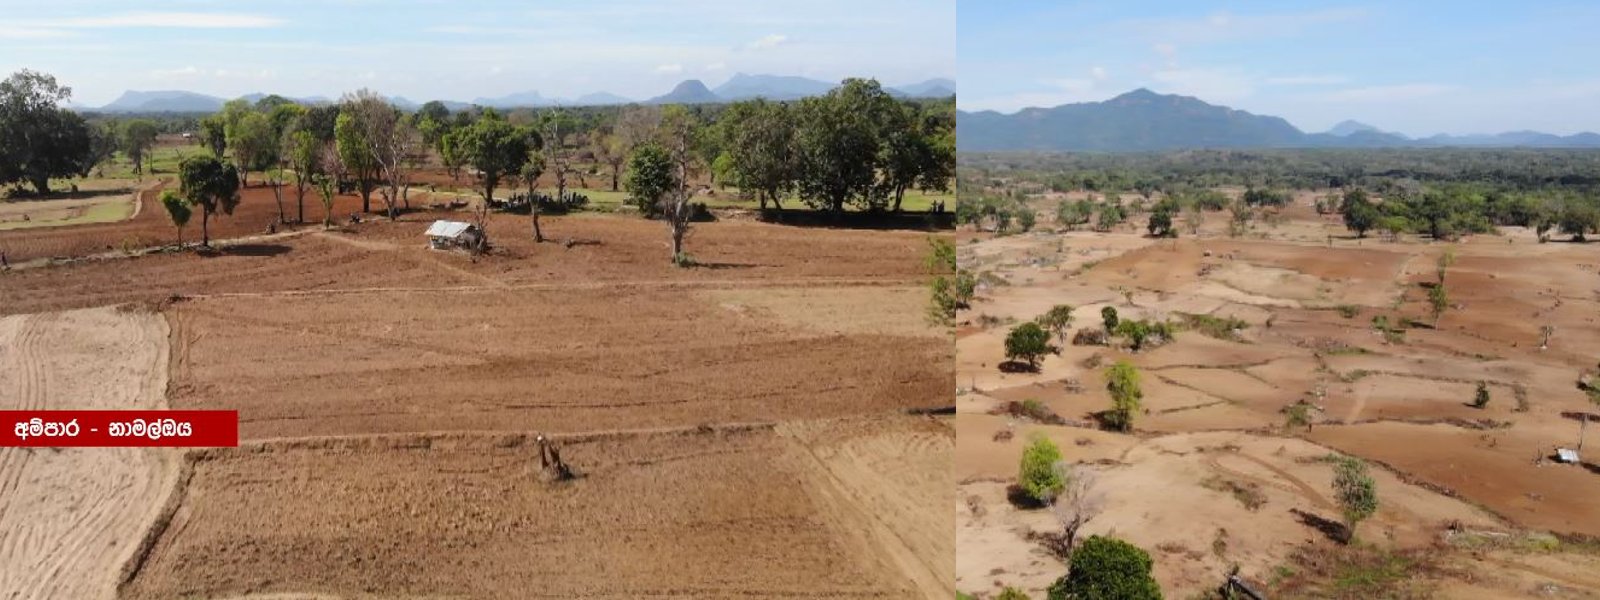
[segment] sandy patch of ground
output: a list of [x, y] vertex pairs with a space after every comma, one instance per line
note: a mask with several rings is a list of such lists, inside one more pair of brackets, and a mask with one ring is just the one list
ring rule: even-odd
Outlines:
[[[39, 449], [0, 448], [0, 598], [114, 598], [124, 568], [176, 483], [178, 456], [171, 450], [132, 448], [85, 448]], [[163, 407], [167, 376], [167, 325], [159, 314], [104, 308], [66, 312], [0, 317], [0, 407], [7, 409], [146, 409]]]
[[806, 330], [830, 334], [871, 334], [948, 337], [948, 329], [930, 325], [924, 311], [916, 310], [929, 302], [927, 287], [837, 286], [833, 287], [810, 287], [712, 290], [704, 293], [707, 298], [721, 307], [738, 314], [774, 321]]

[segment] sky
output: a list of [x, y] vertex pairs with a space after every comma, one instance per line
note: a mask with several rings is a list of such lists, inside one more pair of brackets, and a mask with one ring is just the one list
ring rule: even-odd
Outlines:
[[495, 1], [401, 0], [280, 0], [273, 2], [173, 0], [134, 3], [97, 0], [0, 0], [0, 76], [25, 68], [48, 72], [75, 91], [71, 102], [92, 107], [107, 104], [126, 90], [187, 90], [228, 98], [256, 92], [333, 97], [362, 88], [417, 101], [436, 99], [463, 100], [536, 90], [546, 97], [573, 97], [602, 90], [639, 100], [666, 93], [681, 80], [695, 78], [714, 88], [736, 73], [798, 75], [832, 82], [851, 76], [875, 77], [890, 87], [955, 75], [955, 0], [808, 0], [804, 2], [753, 2], [738, 0], [592, 0]]
[[1411, 136], [1534, 130], [1565, 135], [1583, 131], [1600, 131], [1600, 2], [1563, 0], [1520, 2], [1390, 0], [1370, 3], [1267, 1], [1064, 1], [960, 0], [958, 10], [957, 68], [962, 110], [995, 110], [1008, 113], [1024, 108], [1103, 100], [1137, 88], [1185, 95], [1247, 111], [1283, 117], [1304, 131], [1320, 132], [1347, 118]]

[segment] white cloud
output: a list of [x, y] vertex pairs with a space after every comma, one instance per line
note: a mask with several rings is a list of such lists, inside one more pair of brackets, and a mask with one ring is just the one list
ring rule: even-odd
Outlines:
[[678, 74], [684, 72], [684, 68], [681, 64], [673, 63], [671, 64], [663, 64], [656, 67], [654, 71], [659, 74]]
[[1364, 18], [1368, 12], [1358, 8], [1337, 8], [1297, 13], [1238, 15], [1221, 12], [1204, 17], [1187, 19], [1167, 18], [1131, 20], [1119, 24], [1118, 28], [1130, 34], [1157, 41], [1157, 51], [1169, 56], [1171, 52], [1162, 48], [1173, 48], [1175, 44], [1199, 44], [1297, 35], [1308, 28]]
[[74, 32], [58, 29], [35, 27], [22, 27], [0, 26], [0, 40], [8, 39], [27, 40], [56, 39], [77, 36]]
[[725, 62], [719, 62], [721, 61], [712, 63], [706, 65], [703, 70], [710, 72], [715, 72], [724, 70], [728, 67]]
[[1297, 75], [1292, 76], [1269, 77], [1264, 80], [1266, 84], [1291, 86], [1302, 85], [1334, 85], [1348, 83], [1349, 79], [1343, 76], [1329, 75]]
[[747, 45], [746, 49], [758, 50], [774, 48], [789, 42], [788, 36], [781, 34], [769, 34]]
[[1209, 102], [1226, 102], [1248, 97], [1254, 93], [1255, 85], [1251, 78], [1237, 69], [1225, 68], [1190, 68], [1160, 70], [1151, 74], [1151, 78], [1157, 85], [1158, 91], [1198, 97]]
[[1325, 94], [1318, 94], [1323, 99], [1339, 102], [1391, 102], [1416, 99], [1435, 96], [1456, 90], [1458, 86], [1443, 84], [1421, 83], [1402, 84], [1342, 89]]
[[152, 77], [159, 78], [177, 78], [194, 76], [203, 74], [205, 72], [194, 66], [187, 66], [171, 69], [160, 69], [151, 71]]
[[274, 27], [284, 24], [284, 19], [263, 15], [235, 13], [161, 12], [136, 12], [105, 16], [41, 20], [33, 22], [44, 27], [67, 28], [200, 28], [204, 29], [223, 28], [261, 28]]
[[1090, 69], [1091, 77], [1097, 81], [1103, 81], [1107, 79], [1108, 75], [1106, 69], [1100, 66], [1095, 66]]

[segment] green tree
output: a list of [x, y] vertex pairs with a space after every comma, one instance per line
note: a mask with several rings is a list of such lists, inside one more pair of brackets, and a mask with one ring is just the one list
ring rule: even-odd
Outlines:
[[181, 249], [183, 245], [182, 238], [183, 229], [189, 221], [192, 215], [192, 211], [186, 200], [177, 192], [171, 189], [163, 191], [160, 197], [161, 202], [168, 214], [171, 221], [177, 230], [177, 246]]
[[349, 112], [341, 110], [335, 120], [335, 147], [339, 158], [345, 169], [345, 176], [352, 178], [362, 198], [362, 212], [369, 214], [371, 193], [377, 187], [379, 180], [379, 165], [363, 137], [363, 133], [357, 118]]
[[287, 160], [288, 166], [294, 172], [297, 203], [297, 223], [305, 223], [304, 202], [308, 188], [314, 185], [315, 178], [319, 173], [321, 158], [320, 153], [324, 145], [317, 140], [313, 132], [297, 125], [285, 134], [283, 155]]
[[1123, 432], [1131, 431], [1135, 414], [1142, 408], [1142, 392], [1140, 384], [1140, 374], [1134, 366], [1125, 360], [1119, 360], [1106, 370], [1107, 389], [1111, 396], [1113, 405], [1109, 415], [1110, 424]]
[[122, 124], [119, 137], [120, 148], [132, 163], [135, 176], [142, 180], [144, 162], [147, 152], [157, 139], [159, 129], [155, 122], [147, 119], [132, 119]]
[[1334, 494], [1341, 508], [1345, 526], [1345, 542], [1354, 541], [1356, 528], [1359, 523], [1374, 514], [1378, 506], [1374, 479], [1370, 476], [1366, 463], [1358, 458], [1347, 456], [1336, 457], [1334, 463], [1335, 477], [1333, 483]]
[[485, 202], [493, 202], [495, 191], [506, 178], [519, 176], [523, 168], [528, 164], [531, 151], [526, 133], [504, 120], [492, 110], [487, 110], [478, 120], [468, 127], [457, 129], [448, 135], [451, 144], [464, 164], [472, 166], [476, 170], [480, 194]]
[[798, 189], [803, 200], [815, 208], [828, 210], [841, 215], [847, 202], [866, 208], [882, 207], [885, 199], [884, 189], [876, 183], [880, 166], [881, 124], [889, 120], [887, 115], [896, 109], [898, 103], [874, 80], [849, 79], [826, 95], [801, 99], [797, 109], [799, 127], [796, 136], [796, 146], [799, 156]]
[[1022, 360], [1031, 368], [1037, 368], [1039, 360], [1050, 351], [1049, 334], [1035, 322], [1026, 322], [1011, 329], [1005, 341], [1006, 359], [1011, 360]]
[[192, 156], [180, 162], [179, 177], [181, 194], [191, 206], [199, 206], [202, 210], [202, 246], [209, 247], [209, 221], [216, 212], [231, 215], [239, 200], [240, 179], [235, 167], [210, 156]]
[[670, 190], [676, 186], [676, 182], [671, 158], [666, 150], [656, 142], [646, 142], [634, 151], [629, 163], [624, 185], [629, 194], [629, 202], [635, 205], [644, 215], [653, 215], [657, 213], [657, 202]]
[[1019, 589], [1008, 586], [1002, 589], [1000, 594], [995, 597], [995, 600], [1030, 600], [1030, 597], [1024, 592]]
[[1449, 307], [1449, 301], [1445, 287], [1440, 283], [1429, 288], [1427, 293], [1433, 321], [1435, 326], [1442, 315]]
[[1102, 308], [1101, 312], [1102, 322], [1106, 332], [1109, 335], [1114, 334], [1119, 324], [1119, 319], [1118, 314], [1115, 308], [1111, 306], [1107, 306]]
[[219, 113], [205, 118], [200, 121], [200, 140], [216, 159], [224, 158], [227, 150], [227, 142], [226, 125]]
[[1069, 305], [1055, 305], [1045, 313], [1036, 318], [1036, 322], [1056, 335], [1058, 344], [1065, 346], [1066, 342], [1066, 335], [1070, 328], [1073, 318], [1073, 307]]
[[1175, 199], [1166, 198], [1156, 204], [1147, 224], [1147, 231], [1151, 237], [1176, 237], [1177, 233], [1173, 226], [1173, 217], [1179, 208]]
[[0, 185], [24, 182], [32, 185], [37, 193], [42, 195], [50, 193], [49, 182], [51, 178], [86, 176], [95, 164], [95, 134], [83, 117], [57, 105], [71, 98], [71, 89], [58, 84], [53, 76], [24, 69], [0, 82]]
[[799, 155], [796, 138], [797, 134], [796, 111], [786, 104], [757, 99], [729, 105], [721, 115], [716, 129], [726, 150], [721, 156], [727, 159], [725, 181], [743, 190], [755, 193], [761, 209], [766, 209], [769, 200], [781, 211], [781, 199], [796, 188], [799, 169]]
[[1382, 214], [1370, 200], [1364, 190], [1356, 188], [1348, 191], [1343, 196], [1340, 207], [1345, 225], [1348, 229], [1357, 233], [1358, 237], [1365, 238], [1368, 231], [1378, 227]]
[[1152, 576], [1153, 561], [1145, 551], [1122, 540], [1096, 535], [1089, 538], [1072, 553], [1067, 574], [1052, 584], [1048, 591], [1048, 600], [1160, 600], [1162, 596], [1159, 585]]
[[1027, 495], [1041, 505], [1048, 506], [1065, 487], [1066, 481], [1056, 466], [1062, 459], [1062, 455], [1057, 445], [1043, 435], [1035, 434], [1030, 440], [1023, 453], [1019, 467], [1018, 484]]
[[1285, 423], [1285, 428], [1289, 429], [1301, 427], [1310, 428], [1312, 423], [1311, 418], [1310, 405], [1302, 401], [1288, 406], [1284, 411], [1286, 416]]

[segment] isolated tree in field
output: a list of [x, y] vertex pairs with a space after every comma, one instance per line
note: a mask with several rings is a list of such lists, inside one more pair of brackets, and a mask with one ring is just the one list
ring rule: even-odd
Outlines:
[[148, 151], [155, 142], [159, 132], [158, 126], [154, 122], [147, 119], [133, 119], [122, 124], [119, 138], [121, 151], [132, 161], [133, 170], [137, 178], [141, 180], [144, 172], [144, 162]]
[[1062, 529], [1062, 535], [1065, 549], [1070, 550], [1076, 546], [1079, 531], [1084, 524], [1101, 512], [1104, 502], [1095, 485], [1096, 479], [1095, 471], [1085, 466], [1056, 462], [1055, 469], [1064, 482], [1064, 486], [1055, 498], [1052, 508]]
[[1153, 561], [1145, 551], [1122, 540], [1096, 535], [1089, 538], [1072, 553], [1067, 574], [1052, 584], [1048, 591], [1048, 600], [1077, 600], [1086, 599], [1109, 600], [1161, 600], [1162, 596], [1159, 585], [1151, 575]]
[[1178, 209], [1176, 199], [1167, 198], [1157, 203], [1150, 215], [1147, 225], [1147, 232], [1152, 237], [1176, 237], [1176, 231], [1174, 227], [1173, 218]]
[[1113, 203], [1108, 199], [1100, 208], [1097, 218], [1095, 228], [1097, 231], [1106, 232], [1110, 231], [1126, 219], [1126, 209], [1119, 203]]
[[1472, 405], [1473, 407], [1481, 409], [1485, 408], [1491, 399], [1490, 392], [1487, 383], [1483, 381], [1479, 381], [1476, 385], [1476, 388]]
[[1115, 333], [1120, 321], [1116, 309], [1111, 306], [1105, 306], [1101, 311], [1102, 323], [1107, 334], [1109, 335]]
[[175, 191], [170, 189], [163, 191], [160, 197], [161, 202], [168, 214], [177, 231], [177, 247], [181, 249], [183, 245], [182, 238], [183, 229], [187, 224], [192, 214], [192, 210], [184, 198]]
[[1051, 440], [1040, 434], [1035, 434], [1025, 448], [1021, 459], [1018, 478], [1018, 484], [1027, 495], [1042, 506], [1049, 506], [1067, 485], [1056, 465], [1063, 459], [1060, 450]]
[[1433, 322], [1436, 325], [1442, 315], [1449, 307], [1449, 301], [1445, 287], [1440, 283], [1429, 288], [1427, 293]]
[[1436, 260], [1436, 267], [1437, 283], [1441, 286], [1443, 285], [1448, 268], [1454, 264], [1455, 260], [1455, 254], [1453, 249], [1446, 248]]
[[1356, 526], [1362, 521], [1374, 514], [1378, 506], [1374, 479], [1370, 476], [1366, 463], [1357, 457], [1341, 456], [1334, 459], [1335, 478], [1333, 484], [1334, 495], [1341, 508], [1345, 526], [1344, 542], [1349, 543], [1355, 539]]
[[692, 261], [684, 250], [684, 240], [688, 233], [693, 213], [692, 194], [688, 186], [693, 149], [699, 126], [697, 119], [682, 106], [671, 106], [663, 111], [662, 124], [664, 136], [669, 146], [669, 159], [673, 170], [672, 184], [660, 199], [658, 205], [659, 212], [667, 222], [671, 237], [671, 261], [678, 266], [690, 266]]
[[1125, 360], [1119, 360], [1106, 370], [1107, 388], [1112, 400], [1112, 408], [1108, 414], [1111, 425], [1123, 432], [1131, 431], [1135, 415], [1142, 408], [1142, 394], [1139, 372], [1133, 365]]
[[1026, 206], [1022, 206], [1016, 216], [1017, 224], [1021, 232], [1025, 233], [1031, 231], [1036, 224], [1037, 217], [1034, 211], [1030, 208]]
[[672, 160], [667, 151], [661, 146], [653, 142], [648, 142], [634, 151], [629, 163], [624, 185], [629, 194], [629, 201], [637, 207], [642, 214], [649, 216], [656, 214], [656, 204], [675, 184]]
[[1006, 338], [1005, 343], [1006, 358], [1013, 361], [1018, 360], [1024, 361], [1030, 369], [1037, 369], [1039, 360], [1051, 350], [1049, 343], [1049, 334], [1035, 322], [1025, 322], [1011, 329]]
[[53, 76], [24, 69], [0, 81], [0, 184], [29, 183], [39, 195], [48, 194], [50, 178], [86, 176], [95, 166], [95, 132], [80, 114], [57, 106], [71, 97], [71, 88], [58, 85]]
[[1346, 228], [1357, 233], [1358, 237], [1365, 238], [1368, 231], [1378, 227], [1382, 215], [1377, 206], [1370, 201], [1366, 193], [1358, 188], [1346, 192], [1341, 203], [1342, 218]]
[[717, 129], [724, 142], [727, 172], [723, 179], [744, 191], [755, 192], [761, 210], [765, 210], [769, 201], [781, 211], [781, 199], [795, 189], [799, 168], [796, 144], [796, 112], [785, 104], [756, 99], [732, 104], [720, 115]]
[[1055, 305], [1048, 311], [1036, 318], [1037, 322], [1056, 336], [1057, 343], [1064, 346], [1066, 342], [1066, 336], [1072, 323], [1073, 317], [1072, 313], [1073, 307], [1069, 305]]
[[968, 308], [973, 300], [975, 294], [977, 281], [975, 276], [969, 271], [965, 270], [958, 270], [955, 276], [954, 283], [955, 297], [958, 308]]
[[482, 116], [470, 126], [453, 131], [447, 136], [464, 164], [470, 165], [476, 170], [480, 194], [485, 202], [493, 202], [494, 192], [506, 178], [519, 176], [529, 160], [531, 150], [525, 132], [507, 122], [491, 110], [486, 110]]
[[1302, 427], [1310, 429], [1312, 423], [1311, 418], [1311, 406], [1303, 400], [1290, 405], [1284, 409], [1285, 417], [1285, 429], [1301, 428]]
[[218, 212], [231, 215], [239, 200], [240, 178], [234, 166], [209, 156], [192, 156], [181, 161], [179, 171], [180, 191], [186, 201], [192, 206], [199, 206], [202, 211], [202, 246], [209, 247], [209, 219]]

